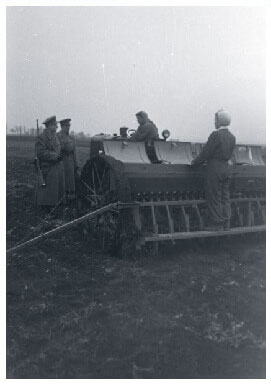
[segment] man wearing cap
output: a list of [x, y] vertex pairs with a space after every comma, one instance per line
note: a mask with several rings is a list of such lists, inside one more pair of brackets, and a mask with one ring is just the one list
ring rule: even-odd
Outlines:
[[151, 142], [151, 141], [159, 139], [159, 137], [158, 130], [156, 126], [148, 117], [147, 113], [143, 111], [139, 111], [136, 115], [137, 120], [139, 124], [139, 126], [136, 132], [134, 133], [130, 139], [132, 141], [136, 141]]
[[37, 187], [37, 204], [47, 211], [51, 210], [53, 206], [59, 205], [65, 202], [64, 168], [63, 166], [60, 143], [56, 135], [57, 125], [56, 116], [51, 116], [44, 121], [45, 128], [42, 134], [39, 135], [36, 141], [35, 146], [36, 153], [45, 183], [45, 185]]
[[66, 196], [67, 200], [71, 200], [75, 199], [76, 181], [78, 170], [78, 165], [75, 140], [71, 135], [70, 137], [69, 132], [71, 124], [71, 118], [67, 118], [60, 121], [59, 122], [61, 126], [61, 131], [56, 134], [60, 142], [61, 148], [61, 152], [63, 156], [64, 169], [65, 177], [65, 188]]
[[231, 122], [231, 117], [225, 110], [218, 110], [215, 115], [215, 126], [216, 130], [211, 133], [206, 144], [199, 155], [192, 161], [192, 165], [195, 166], [205, 163], [207, 163], [206, 171], [205, 190], [208, 207], [209, 219], [210, 220], [209, 225], [205, 227], [205, 230], [214, 231], [225, 229], [229, 229], [231, 213], [229, 188], [230, 180], [230, 170], [229, 161], [232, 156], [236, 141], [235, 137], [229, 130], [229, 126]]

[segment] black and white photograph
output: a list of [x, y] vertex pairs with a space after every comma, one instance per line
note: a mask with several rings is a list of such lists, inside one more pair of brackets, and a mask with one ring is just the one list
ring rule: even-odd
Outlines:
[[107, 3], [79, 5], [68, 4], [27, 5], [23, 3], [5, 6], [6, 35], [6, 120], [6, 191], [6, 258], [5, 262], [6, 344], [6, 379], [206, 379], [266, 379], [266, 96], [267, 12], [271, 12], [265, 2], [232, 5], [227, 4], [197, 5], [136, 3], [117, 5]]

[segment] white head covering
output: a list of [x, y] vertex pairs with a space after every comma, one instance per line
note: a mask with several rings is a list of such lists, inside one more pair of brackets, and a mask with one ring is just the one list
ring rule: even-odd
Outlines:
[[220, 110], [218, 110], [215, 115], [217, 116], [218, 125], [219, 127], [224, 126], [229, 126], [231, 122], [231, 118], [230, 114], [222, 109]]

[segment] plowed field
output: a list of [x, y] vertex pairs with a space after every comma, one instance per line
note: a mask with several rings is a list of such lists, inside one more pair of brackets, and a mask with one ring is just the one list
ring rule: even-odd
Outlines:
[[[265, 378], [265, 239], [261, 236], [242, 236], [226, 239], [179, 243], [173, 248], [162, 249], [157, 255], [141, 257], [134, 256], [125, 260], [102, 254], [92, 242], [84, 240], [78, 230], [73, 230], [18, 252], [7, 259], [7, 378]], [[37, 235], [36, 227], [41, 221], [34, 208], [34, 192], [35, 176], [30, 151], [13, 148], [8, 148], [7, 165], [7, 243], [9, 248], [27, 236]], [[87, 151], [78, 149], [82, 165]]]

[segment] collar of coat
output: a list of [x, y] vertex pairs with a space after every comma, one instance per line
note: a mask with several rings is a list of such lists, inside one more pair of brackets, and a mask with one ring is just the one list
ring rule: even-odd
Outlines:
[[43, 132], [44, 137], [50, 147], [51, 146], [56, 152], [58, 149], [59, 141], [56, 135], [56, 133], [53, 133], [49, 130], [45, 129]]
[[49, 129], [45, 129], [43, 132], [47, 138], [51, 140], [54, 139], [55, 139], [56, 135], [56, 133], [54, 133], [50, 130]]
[[60, 130], [57, 134], [57, 135], [66, 136], [70, 136], [70, 134], [63, 130]]
[[222, 126], [218, 128], [217, 131], [224, 129], [229, 129], [229, 127], [227, 126]]

